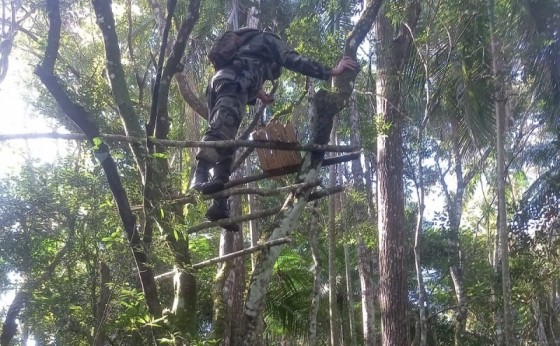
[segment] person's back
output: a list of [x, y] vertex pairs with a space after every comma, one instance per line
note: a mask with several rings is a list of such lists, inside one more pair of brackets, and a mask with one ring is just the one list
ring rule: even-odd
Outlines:
[[254, 36], [239, 48], [236, 56], [241, 59], [251, 62], [255, 61], [264, 64], [263, 76], [265, 80], [274, 80], [279, 78], [281, 73], [281, 66], [296, 72], [312, 77], [324, 80], [329, 79], [331, 69], [326, 67], [320, 63], [299, 54], [285, 43], [281, 39], [278, 35], [270, 32], [264, 32], [260, 35]]

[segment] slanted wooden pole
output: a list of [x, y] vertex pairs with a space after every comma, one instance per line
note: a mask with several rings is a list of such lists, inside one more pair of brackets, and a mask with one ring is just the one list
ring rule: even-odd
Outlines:
[[[276, 246], [288, 243], [292, 241], [290, 237], [282, 238], [266, 242], [235, 252], [220, 257], [216, 257], [193, 265], [191, 268], [197, 270], [211, 265], [229, 260], [238, 257], [243, 256], [257, 252], [269, 247]], [[173, 275], [178, 271], [174, 270], [155, 276], [156, 280], [164, 279]]]

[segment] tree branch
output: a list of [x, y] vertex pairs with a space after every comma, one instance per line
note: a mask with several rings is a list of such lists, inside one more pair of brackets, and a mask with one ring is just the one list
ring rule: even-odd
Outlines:
[[[233, 252], [223, 256], [214, 258], [192, 265], [192, 269], [197, 270], [214, 264], [230, 260], [239, 257], [254, 253], [270, 247], [284, 244], [292, 242], [291, 238], [282, 238], [276, 240], [263, 243], [239, 251]], [[158, 280], [168, 277], [177, 273], [178, 271], [174, 270], [169, 272], [161, 274], [156, 276], [155, 279]]]
[[190, 234], [198, 232], [202, 230], [214, 227], [221, 227], [257, 219], [265, 217], [272, 216], [278, 214], [282, 209], [281, 205], [276, 207], [272, 208], [255, 213], [220, 220], [216, 221], [207, 221], [195, 226], [189, 228], [186, 232]]
[[[122, 64], [118, 39], [115, 28], [115, 22], [110, 0], [92, 0], [97, 23], [102, 33], [105, 47], [106, 64], [114, 100], [124, 125], [124, 128], [127, 135], [135, 137], [144, 137], [144, 132], [142, 128], [138, 117], [132, 104]], [[145, 151], [142, 142], [131, 143], [131, 148], [138, 166], [143, 181], [145, 181], [144, 172], [144, 161]]]
[[[293, 173], [297, 173], [300, 167], [298, 166], [292, 166], [274, 170], [265, 172], [251, 176], [244, 177], [236, 180], [233, 180], [225, 184], [224, 188], [226, 189], [251, 182], [257, 181], [265, 179], [289, 174]], [[359, 158], [361, 154], [360, 152], [356, 152], [347, 154], [334, 157], [323, 160], [321, 164], [322, 167], [328, 166], [340, 163], [354, 160]]]
[[191, 108], [195, 112], [205, 119], [209, 118], [208, 117], [208, 110], [206, 106], [197, 96], [189, 83], [188, 78], [185, 72], [179, 72], [175, 74], [175, 78], [181, 95], [183, 99]]
[[[314, 151], [337, 152], [353, 152], [360, 149], [359, 147], [347, 145], [326, 145], [291, 143], [271, 141], [243, 140], [208, 141], [188, 141], [174, 140], [158, 139], [150, 137], [148, 142], [167, 147], [187, 148], [198, 147], [225, 148], [236, 147], [262, 148], [291, 151]], [[84, 140], [89, 139], [87, 135], [72, 133], [67, 134], [59, 133], [28, 133], [26, 134], [0, 134], [0, 141], [23, 139], [38, 139], [43, 138], [73, 140]], [[144, 138], [113, 134], [102, 134], [100, 133], [96, 136], [102, 138], [109, 142], [140, 143], [146, 140]]]
[[[62, 110], [83, 132], [92, 146], [96, 157], [100, 162], [107, 178], [108, 183], [116, 203], [119, 215], [123, 224], [137, 267], [149, 312], [156, 317], [160, 317], [162, 312], [159, 304], [157, 291], [151, 267], [137, 231], [135, 217], [131, 210], [126, 192], [122, 184], [118, 170], [106, 144], [98, 141], [100, 133], [91, 116], [82, 106], [72, 101], [64, 89], [63, 85], [56, 78], [53, 70], [54, 66], [47, 58], [48, 64], [37, 66], [35, 72], [47, 89], [55, 99]], [[55, 24], [60, 21], [59, 4], [58, 0], [47, 0], [47, 11], [49, 15], [49, 23], [54, 23], [54, 26], [49, 26], [49, 31], [46, 51], [56, 57], [60, 35], [60, 26]]]

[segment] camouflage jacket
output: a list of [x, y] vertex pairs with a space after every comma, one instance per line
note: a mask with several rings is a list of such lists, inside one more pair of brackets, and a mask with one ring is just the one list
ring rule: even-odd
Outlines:
[[281, 66], [307, 76], [324, 80], [328, 80], [330, 69], [315, 61], [299, 54], [285, 43], [275, 34], [268, 32], [262, 33], [264, 34], [255, 36], [238, 49], [236, 56], [240, 59], [245, 60], [249, 65], [251, 69], [256, 68], [260, 73], [263, 80], [275, 80], [280, 76]]

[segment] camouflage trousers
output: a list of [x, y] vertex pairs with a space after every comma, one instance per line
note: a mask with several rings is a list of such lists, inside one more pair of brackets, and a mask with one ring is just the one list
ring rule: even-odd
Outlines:
[[[246, 106], [249, 99], [253, 99], [260, 87], [251, 77], [251, 73], [245, 73], [237, 74], [229, 70], [225, 70], [225, 73], [219, 73], [214, 77], [207, 90], [207, 95], [209, 114], [209, 128], [205, 133], [202, 139], [204, 141], [229, 140], [235, 139], [237, 133], [244, 115]], [[214, 166], [220, 162], [233, 162], [235, 154], [236, 148], [200, 148], [196, 156], [197, 160], [204, 160], [209, 162]]]

